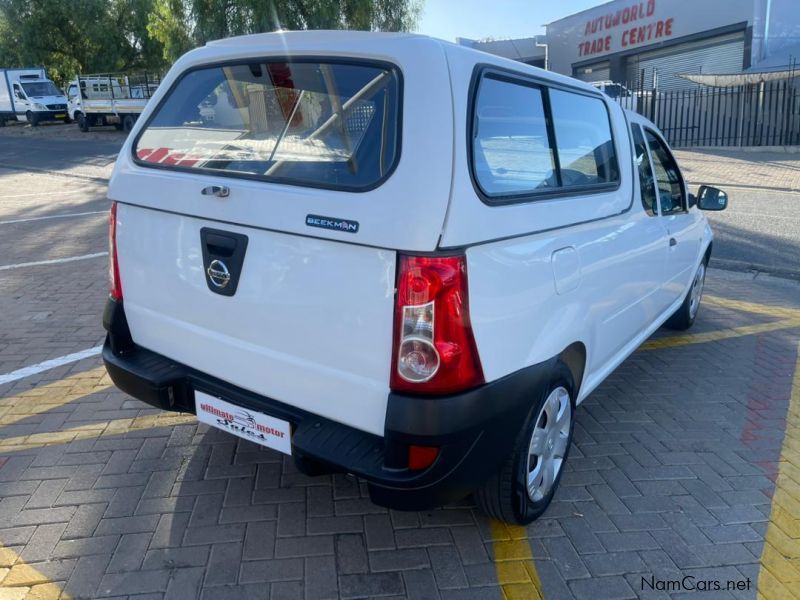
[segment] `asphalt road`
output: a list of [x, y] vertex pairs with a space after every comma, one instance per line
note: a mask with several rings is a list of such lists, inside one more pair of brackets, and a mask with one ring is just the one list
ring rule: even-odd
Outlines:
[[[65, 136], [55, 129], [53, 137], [43, 135], [35, 137], [9, 134], [0, 129], [0, 168], [31, 171], [44, 171], [104, 179], [110, 177], [113, 164], [125, 138], [113, 130], [107, 131], [108, 139], [98, 138], [99, 131], [90, 135], [89, 139], [74, 139]], [[65, 128], [72, 126], [59, 126]], [[17, 128], [8, 127], [9, 130]]]
[[[730, 200], [728, 211], [720, 213], [707, 213], [716, 237], [712, 266], [740, 271], [758, 271], [800, 280], [800, 193], [777, 190], [760, 183], [751, 187], [726, 187]], [[114, 160], [124, 140], [124, 136], [112, 130], [94, 132], [83, 138], [75, 129], [60, 126], [36, 135], [0, 134], [0, 169], [18, 168], [35, 171], [40, 170], [61, 173], [65, 175], [102, 180], [110, 176]], [[787, 164], [775, 165], [756, 152], [745, 156], [752, 161], [753, 172], [758, 172], [763, 183], [771, 168], [777, 180]], [[723, 176], [734, 163], [741, 181], [741, 155], [735, 159], [722, 155], [703, 159], [719, 161], [718, 173]], [[786, 155], [788, 160], [797, 155], [796, 168], [800, 168], [800, 154]]]
[[800, 280], [800, 194], [756, 189], [729, 188], [729, 209], [719, 213], [707, 213], [715, 235], [713, 266], [737, 270], [755, 270]]

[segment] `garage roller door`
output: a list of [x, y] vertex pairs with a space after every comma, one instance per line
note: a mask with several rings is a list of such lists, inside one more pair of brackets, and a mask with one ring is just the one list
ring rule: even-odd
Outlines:
[[744, 32], [729, 34], [695, 42], [681, 44], [667, 48], [639, 54], [627, 58], [627, 80], [639, 88], [643, 73], [644, 89], [656, 88], [661, 91], [692, 88], [698, 85], [677, 76], [679, 74], [713, 74], [738, 73], [742, 71], [744, 51]]
[[608, 81], [610, 78], [610, 66], [608, 61], [605, 61], [582, 67], [575, 67], [573, 77], [586, 82]]

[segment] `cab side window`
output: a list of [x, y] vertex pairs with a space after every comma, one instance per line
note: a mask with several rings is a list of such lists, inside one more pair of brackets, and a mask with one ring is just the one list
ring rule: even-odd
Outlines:
[[648, 215], [655, 216], [658, 212], [656, 191], [653, 176], [653, 172], [646, 143], [640, 126], [632, 123], [631, 128], [634, 145], [634, 159], [637, 166], [639, 178], [641, 199], [644, 208]]
[[549, 93], [557, 152], [559, 158], [561, 185], [565, 187], [578, 186], [603, 186], [612, 185], [620, 179], [607, 109], [602, 99], [556, 89], [550, 89]]
[[686, 199], [684, 195], [682, 178], [676, 162], [662, 140], [649, 130], [645, 130], [647, 141], [651, 153], [662, 216], [679, 213], [686, 211]]
[[489, 197], [524, 195], [557, 187], [555, 168], [555, 158], [548, 134], [542, 90], [538, 86], [508, 81], [486, 76], [480, 83], [475, 109], [472, 154], [475, 177], [483, 192]]
[[486, 201], [502, 203], [517, 201], [523, 202], [556, 195], [601, 192], [618, 187], [620, 176], [608, 109], [603, 99], [596, 95], [548, 87], [520, 76], [489, 72], [480, 79], [474, 100], [471, 129], [471, 171], [478, 190]]

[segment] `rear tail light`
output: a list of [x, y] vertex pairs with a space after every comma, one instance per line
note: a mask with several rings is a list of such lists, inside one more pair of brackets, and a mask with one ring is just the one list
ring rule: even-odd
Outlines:
[[118, 265], [116, 236], [117, 230], [117, 203], [113, 202], [111, 207], [109, 221], [109, 293], [111, 298], [116, 301], [121, 301], [123, 296]]
[[460, 391], [485, 383], [469, 318], [466, 264], [465, 256], [425, 257], [403, 255], [399, 258], [395, 315], [393, 357], [390, 386], [395, 391], [431, 394], [446, 394]]

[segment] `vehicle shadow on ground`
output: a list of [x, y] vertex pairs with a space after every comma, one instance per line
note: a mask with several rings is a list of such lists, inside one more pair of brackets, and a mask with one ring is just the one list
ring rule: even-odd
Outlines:
[[715, 263], [724, 268], [731, 268], [735, 270], [756, 270], [800, 280], [800, 244], [777, 236], [762, 234], [733, 225], [720, 218], [711, 217], [711, 224], [715, 233], [715, 240], [710, 265], [714, 267]]

